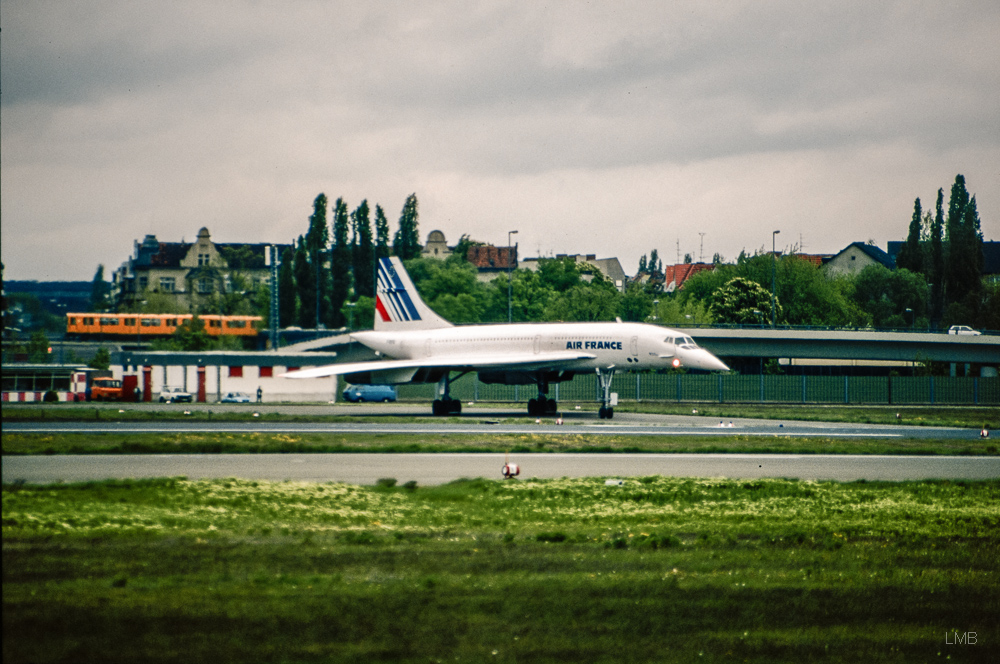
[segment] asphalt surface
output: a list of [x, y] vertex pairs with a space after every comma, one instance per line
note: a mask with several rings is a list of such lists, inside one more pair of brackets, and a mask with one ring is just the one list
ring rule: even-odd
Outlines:
[[[192, 479], [213, 478], [374, 484], [378, 478], [393, 477], [401, 483], [415, 479], [420, 485], [435, 485], [461, 478], [500, 478], [506, 456], [499, 454], [220, 454], [216, 455], [103, 455], [3, 456], [2, 477], [4, 483], [19, 481], [31, 483], [76, 482], [116, 479], [184, 476]], [[522, 468], [519, 479], [573, 477], [628, 477], [658, 475], [679, 477], [784, 478], [848, 481], [896, 481], [926, 479], [979, 480], [1000, 478], [1000, 457], [928, 457], [845, 455], [667, 454], [513, 454], [509, 460]]]
[[931, 438], [962, 441], [978, 439], [979, 431], [971, 429], [898, 425], [882, 425], [730, 418], [721, 419], [698, 415], [666, 415], [618, 412], [613, 420], [600, 420], [593, 411], [568, 411], [562, 415], [563, 426], [555, 425], [555, 417], [541, 418], [533, 422], [522, 411], [467, 407], [460, 417], [437, 418], [430, 416], [424, 404], [381, 404], [322, 406], [243, 405], [229, 406], [214, 404], [212, 409], [205, 406], [130, 404], [121, 409], [186, 412], [196, 415], [239, 412], [274, 413], [303, 416], [332, 415], [373, 418], [377, 421], [357, 422], [289, 423], [258, 421], [235, 422], [166, 420], [142, 422], [113, 422], [119, 408], [102, 406], [108, 420], [73, 422], [3, 422], [3, 432], [42, 433], [118, 433], [129, 431], [148, 433], [245, 433], [256, 432], [279, 433], [357, 433], [486, 435], [495, 434], [550, 433], [555, 434], [677, 436], [730, 436], [735, 435], [864, 438]]

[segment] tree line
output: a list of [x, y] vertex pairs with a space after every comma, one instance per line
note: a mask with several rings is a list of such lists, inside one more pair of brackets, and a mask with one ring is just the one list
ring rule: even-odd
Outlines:
[[[723, 324], [769, 325], [773, 317], [778, 325], [939, 329], [957, 324], [1000, 330], [1000, 285], [983, 281], [982, 231], [975, 196], [969, 194], [964, 176], [957, 174], [946, 209], [943, 189], [938, 190], [934, 211], [923, 211], [920, 199], [916, 199], [907, 237], [894, 271], [874, 264], [856, 275], [828, 277], [816, 265], [791, 253], [776, 257], [762, 248], [752, 255], [742, 252], [735, 262], [727, 263], [716, 253], [712, 268], [693, 275], [677, 292], [663, 292], [663, 262], [655, 248], [640, 260], [640, 271], [654, 277], [645, 283], [632, 282], [621, 292], [594, 267], [568, 258], [539, 260], [537, 271], [517, 268], [510, 276], [511, 316], [514, 321], [587, 321], [608, 320], [649, 321], [672, 326]], [[407, 197], [400, 214], [397, 231], [391, 236], [384, 208], [364, 200], [352, 210], [342, 197], [330, 205], [326, 194], [316, 196], [306, 230], [281, 257], [278, 282], [280, 327], [364, 328], [373, 326], [376, 260], [393, 254], [402, 258], [421, 295], [436, 312], [454, 323], [488, 323], [508, 320], [508, 276], [502, 274], [487, 284], [479, 281], [476, 268], [465, 260], [468, 247], [479, 243], [464, 235], [448, 260], [422, 259], [418, 230], [419, 208], [416, 193]], [[267, 285], [260, 285], [261, 292], [218, 307], [251, 306], [267, 318]], [[95, 274], [95, 300], [107, 294], [98, 282]], [[776, 286], [772, 305], [772, 272]]]
[[[365, 199], [351, 212], [343, 198], [337, 198], [331, 209], [327, 196], [321, 192], [315, 199], [307, 230], [281, 258], [278, 281], [280, 326], [341, 328], [353, 322], [352, 318], [357, 315], [359, 321], [371, 318], [374, 307], [377, 260], [394, 254], [406, 260], [419, 256], [422, 249], [418, 234], [419, 212], [416, 193], [407, 197], [399, 218], [398, 229], [390, 241], [388, 220], [382, 207], [375, 205], [373, 221], [369, 203]], [[328, 224], [328, 212], [333, 218]]]

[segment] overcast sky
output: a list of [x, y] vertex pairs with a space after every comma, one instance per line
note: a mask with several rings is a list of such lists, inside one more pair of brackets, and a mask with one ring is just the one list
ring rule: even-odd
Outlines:
[[501, 246], [516, 228], [522, 257], [583, 252], [620, 259], [627, 273], [634, 274], [640, 257], [655, 247], [668, 265], [685, 254], [731, 258], [769, 245], [776, 229], [779, 248], [802, 243], [807, 253], [834, 253], [855, 241], [904, 239], [915, 196], [932, 209], [936, 192], [962, 173], [977, 198], [985, 239], [1000, 240], [1000, 8], [996, 0], [960, 2], [660, 2], [244, 2], [54, 2], [3, 0], [0, 4], [0, 133], [2, 137], [2, 256], [6, 279], [91, 279], [99, 262], [109, 274], [131, 254], [134, 240], [153, 233], [162, 241], [192, 241], [202, 225], [220, 242], [288, 242], [305, 232], [315, 195], [384, 206], [393, 232], [407, 194], [418, 194], [421, 240], [438, 228], [452, 244], [462, 235]]

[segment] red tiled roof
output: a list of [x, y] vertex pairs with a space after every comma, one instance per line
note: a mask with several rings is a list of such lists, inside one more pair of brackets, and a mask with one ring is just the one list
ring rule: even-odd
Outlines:
[[517, 257], [516, 248], [501, 247], [497, 247], [489, 245], [480, 245], [478, 246], [469, 246], [467, 254], [467, 260], [478, 268], [499, 268], [506, 269], [509, 265], [515, 268], [517, 261]]
[[664, 284], [668, 285], [673, 282], [679, 288], [692, 276], [704, 270], [709, 270], [714, 268], [714, 264], [704, 263], [689, 263], [687, 264], [679, 264], [664, 267]]

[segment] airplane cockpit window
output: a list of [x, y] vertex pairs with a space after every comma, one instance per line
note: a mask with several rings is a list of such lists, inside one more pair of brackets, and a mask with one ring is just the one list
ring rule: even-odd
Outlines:
[[675, 341], [674, 338], [670, 337], [668, 337], [665, 339], [665, 343], [668, 344], [673, 345]]
[[692, 348], [697, 348], [697, 345], [691, 337], [685, 336], [677, 338], [677, 344], [683, 347]]

